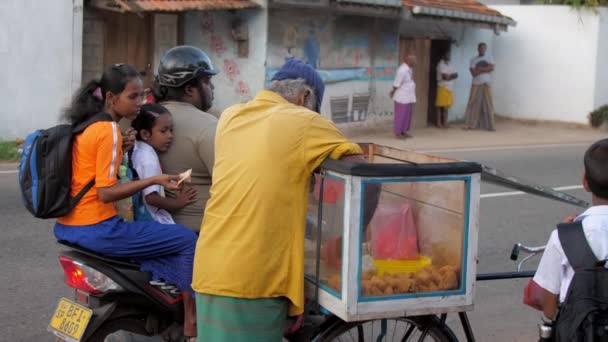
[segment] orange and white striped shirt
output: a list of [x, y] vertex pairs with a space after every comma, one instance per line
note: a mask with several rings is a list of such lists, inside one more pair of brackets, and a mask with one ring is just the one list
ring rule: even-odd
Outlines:
[[72, 172], [71, 193], [73, 197], [93, 179], [95, 179], [95, 185], [84, 196], [69, 214], [56, 220], [61, 224], [74, 226], [89, 225], [98, 223], [117, 215], [117, 209], [114, 203], [104, 203], [98, 197], [98, 188], [109, 187], [117, 184], [117, 172], [122, 159], [122, 136], [118, 126], [115, 122], [102, 121], [90, 125], [82, 133], [75, 137], [72, 153]]

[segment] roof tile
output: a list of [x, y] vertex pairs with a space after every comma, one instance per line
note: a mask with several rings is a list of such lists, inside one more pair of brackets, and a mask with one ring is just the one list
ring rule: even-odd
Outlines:
[[403, 5], [406, 7], [414, 7], [418, 6], [425, 7], [431, 7], [450, 10], [487, 15], [492, 16], [504, 17], [501, 13], [493, 9], [492, 9], [478, 1], [470, 0], [402, 0]]
[[236, 9], [241, 9], [258, 7], [259, 5], [252, 1], [248, 0], [130, 0], [124, 1], [121, 2], [125, 3], [134, 10], [149, 11], [174, 12], [178, 12], [194, 10], [213, 10]]

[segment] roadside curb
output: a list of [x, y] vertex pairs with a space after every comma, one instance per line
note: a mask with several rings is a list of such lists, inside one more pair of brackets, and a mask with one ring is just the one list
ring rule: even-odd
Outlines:
[[18, 162], [12, 162], [0, 161], [0, 173], [4, 174], [11, 173], [16, 173], [18, 172], [19, 164]]

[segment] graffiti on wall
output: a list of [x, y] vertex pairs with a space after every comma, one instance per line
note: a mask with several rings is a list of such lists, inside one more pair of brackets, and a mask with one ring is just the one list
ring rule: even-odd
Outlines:
[[296, 16], [284, 10], [271, 10], [269, 20], [267, 67], [267, 73], [266, 78], [284, 63], [286, 58], [294, 57], [302, 60], [314, 67], [323, 75], [325, 81], [329, 83], [356, 80], [369, 80], [373, 78], [382, 81], [389, 81], [393, 79], [398, 60], [393, 56], [398, 55], [398, 33], [395, 26], [387, 22], [375, 27], [370, 22], [362, 23], [360, 17], [326, 15], [317, 13], [304, 14], [299, 12]]
[[236, 43], [234, 40], [226, 37], [231, 37], [231, 29], [230, 24], [234, 19], [230, 13], [222, 13], [202, 12], [200, 15], [200, 27], [206, 46], [204, 47], [211, 55], [212, 60], [223, 62], [217, 63], [221, 71], [219, 75], [215, 76], [218, 82], [226, 82], [233, 90], [236, 97], [242, 102], [247, 101], [251, 99], [251, 93], [249, 84], [242, 78], [241, 68], [235, 53], [236, 49]]

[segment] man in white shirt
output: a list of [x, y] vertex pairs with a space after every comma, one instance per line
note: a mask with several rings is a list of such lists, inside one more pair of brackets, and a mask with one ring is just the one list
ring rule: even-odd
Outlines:
[[390, 95], [395, 104], [394, 121], [394, 133], [397, 138], [406, 137], [412, 137], [408, 133], [410, 127], [413, 110], [414, 105], [416, 101], [416, 87], [413, 78], [413, 72], [412, 68], [415, 66], [416, 58], [414, 55], [406, 55], [404, 62], [397, 70], [394, 83]]
[[[580, 221], [588, 243], [598, 260], [608, 260], [608, 139], [604, 139], [593, 144], [587, 151], [584, 158], [585, 172], [583, 179], [583, 187], [592, 194], [592, 206], [576, 218], [572, 217], [567, 218], [565, 222]], [[551, 234], [533, 281], [541, 287], [540, 306], [547, 318], [551, 320], [555, 318], [559, 303], [563, 303], [574, 275], [574, 271], [567, 258], [560, 241], [557, 230], [554, 230]]]
[[472, 59], [470, 65], [470, 72], [473, 77], [472, 85], [469, 99], [466, 111], [465, 120], [465, 129], [483, 129], [491, 131], [495, 131], [494, 124], [494, 110], [491, 89], [491, 83], [492, 79], [491, 74], [494, 70], [494, 61], [492, 57], [486, 54], [487, 45], [481, 42], [478, 46], [478, 53], [480, 54]]
[[450, 53], [446, 52], [440, 61], [437, 66], [437, 84], [438, 84], [435, 104], [437, 109], [437, 120], [436, 125], [440, 128], [447, 128], [447, 122], [448, 110], [454, 103], [453, 92], [454, 81], [458, 76], [450, 63]]

